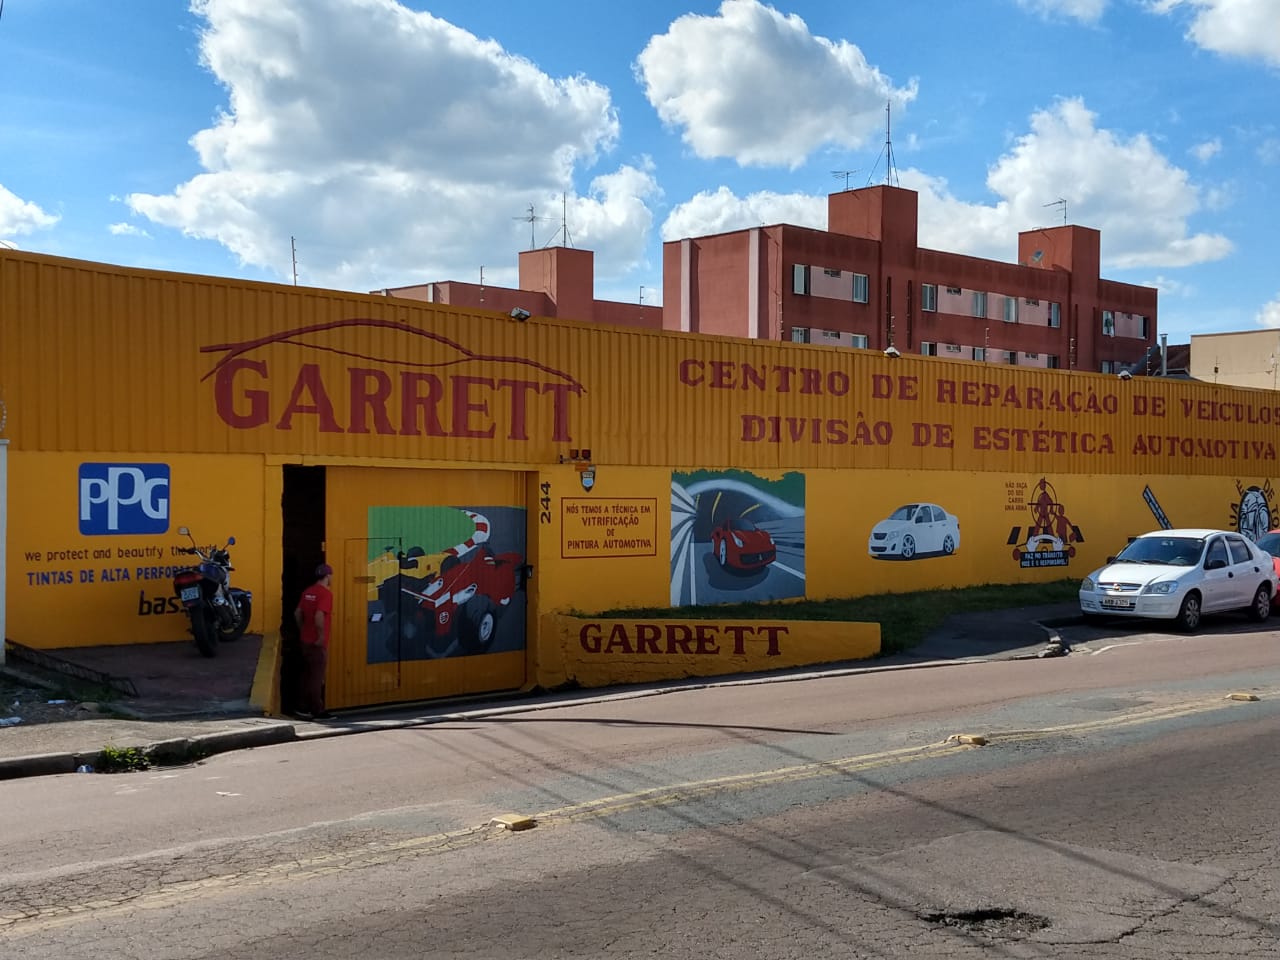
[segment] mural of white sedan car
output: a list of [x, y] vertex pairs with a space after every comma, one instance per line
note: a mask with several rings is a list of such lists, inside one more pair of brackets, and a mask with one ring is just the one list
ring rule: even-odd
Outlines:
[[922, 555], [935, 554], [952, 555], [960, 546], [960, 528], [958, 518], [933, 503], [911, 503], [899, 507], [888, 518], [877, 523], [873, 528], [868, 541], [868, 550], [871, 557], [910, 560]]

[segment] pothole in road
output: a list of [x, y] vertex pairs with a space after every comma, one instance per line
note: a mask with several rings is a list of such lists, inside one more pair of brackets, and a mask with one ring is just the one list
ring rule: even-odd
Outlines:
[[920, 917], [927, 922], [994, 939], [1003, 939], [1023, 937], [1048, 928], [1051, 921], [1047, 918], [1011, 909], [985, 909], [961, 912], [924, 914]]

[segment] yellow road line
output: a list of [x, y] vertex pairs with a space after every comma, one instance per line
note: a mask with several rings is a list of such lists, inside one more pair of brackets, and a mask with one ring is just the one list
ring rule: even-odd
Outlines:
[[[536, 824], [574, 823], [641, 809], [673, 805], [718, 793], [800, 782], [826, 776], [845, 775], [1012, 743], [1146, 724], [1234, 707], [1239, 702], [1219, 697], [1167, 705], [1094, 720], [986, 735], [987, 747], [954, 739], [833, 760], [808, 762], [763, 771], [690, 781], [583, 801], [529, 815]], [[220, 892], [321, 877], [353, 869], [382, 865], [406, 857], [444, 852], [506, 835], [507, 831], [494, 829], [490, 823], [347, 851], [279, 863], [260, 868], [175, 883], [149, 893], [50, 906], [0, 916], [0, 936], [28, 934], [92, 918], [96, 921], [138, 910], [170, 907]]]

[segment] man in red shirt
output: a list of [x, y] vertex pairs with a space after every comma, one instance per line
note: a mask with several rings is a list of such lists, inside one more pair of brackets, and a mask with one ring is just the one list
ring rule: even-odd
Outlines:
[[299, 631], [303, 660], [301, 710], [295, 715], [302, 719], [328, 720], [335, 717], [325, 709], [324, 690], [333, 601], [330, 588], [333, 570], [328, 564], [321, 564], [316, 571], [317, 581], [304, 591], [294, 614]]

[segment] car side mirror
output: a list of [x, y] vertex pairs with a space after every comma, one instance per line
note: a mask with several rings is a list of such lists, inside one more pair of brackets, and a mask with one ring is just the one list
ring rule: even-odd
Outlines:
[[1117, 558], [1114, 556], [1110, 556], [1106, 558], [1106, 564], [1111, 564], [1115, 563]]
[[1205, 566], [1205, 570], [1215, 570], [1224, 568], [1228, 565], [1225, 560], [1218, 558], [1206, 560]]
[[234, 546], [236, 543], [236, 538], [233, 536], [228, 539], [227, 546]]

